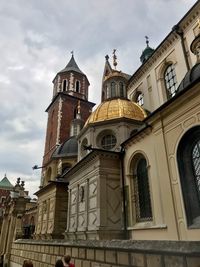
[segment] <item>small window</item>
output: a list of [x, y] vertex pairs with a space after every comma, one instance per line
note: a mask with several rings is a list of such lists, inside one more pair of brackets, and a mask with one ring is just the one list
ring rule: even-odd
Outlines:
[[117, 141], [115, 136], [112, 134], [108, 134], [104, 136], [103, 136], [101, 141], [101, 145], [103, 149], [110, 150], [114, 147], [115, 147]]
[[63, 91], [67, 91], [68, 82], [65, 78], [65, 80], [63, 80]]
[[176, 76], [175, 69], [173, 64], [172, 64], [170, 65], [169, 65], [165, 71], [164, 75], [166, 91], [167, 91], [167, 97], [169, 98], [173, 97], [176, 93], [177, 89], [177, 81]]
[[79, 94], [80, 90], [80, 81], [76, 81], [76, 87], [75, 88], [76, 92], [78, 92]]
[[124, 84], [125, 83], [121, 82], [119, 84], [119, 91], [120, 97], [124, 97]]
[[136, 99], [136, 103], [141, 106], [145, 105], [144, 104], [144, 94], [143, 93], [139, 93]]
[[111, 97], [115, 97], [116, 95], [116, 86], [115, 82], [112, 82], [111, 85]]

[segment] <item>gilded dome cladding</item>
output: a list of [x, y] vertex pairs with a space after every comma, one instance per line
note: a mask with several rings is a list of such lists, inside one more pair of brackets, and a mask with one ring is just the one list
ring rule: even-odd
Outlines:
[[121, 99], [111, 99], [113, 100], [102, 102], [97, 108], [90, 116], [86, 122], [85, 126], [86, 125], [93, 123], [110, 120], [120, 118], [126, 118], [141, 121], [147, 116], [145, 111], [137, 104], [129, 100]]
[[131, 76], [127, 74], [120, 71], [114, 70], [114, 71], [107, 75], [105, 75], [104, 80], [105, 81], [110, 79], [111, 78], [121, 77], [127, 80], [130, 79]]

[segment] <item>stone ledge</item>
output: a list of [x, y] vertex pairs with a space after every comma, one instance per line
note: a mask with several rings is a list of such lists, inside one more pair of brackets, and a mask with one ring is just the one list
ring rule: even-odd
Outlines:
[[55, 240], [33, 240], [19, 239], [14, 242], [14, 244], [38, 245], [45, 246], [43, 245], [54, 246], [75, 247], [92, 249], [96, 249], [117, 250], [131, 252], [143, 252], [153, 254], [177, 254], [181, 255], [194, 256], [194, 255], [199, 256], [200, 252], [200, 241], [145, 241], [123, 240], [113, 240], [109, 241], [105, 240], [100, 241], [96, 240], [81, 240], [77, 241]]

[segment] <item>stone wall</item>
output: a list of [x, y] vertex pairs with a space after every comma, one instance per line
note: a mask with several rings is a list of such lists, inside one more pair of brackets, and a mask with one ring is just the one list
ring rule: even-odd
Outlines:
[[127, 241], [123, 240], [105, 241], [95, 241], [97, 240], [71, 242], [61, 241], [51, 241], [21, 240], [17, 240], [12, 245], [10, 261], [10, 267], [21, 267], [24, 259], [30, 259], [34, 262], [34, 267], [44, 267], [55, 266], [55, 261], [60, 258], [65, 254], [70, 254], [72, 257], [72, 262], [74, 262], [76, 267], [129, 267], [127, 266], [142, 267], [200, 267], [200, 242], [187, 242], [165, 241]]

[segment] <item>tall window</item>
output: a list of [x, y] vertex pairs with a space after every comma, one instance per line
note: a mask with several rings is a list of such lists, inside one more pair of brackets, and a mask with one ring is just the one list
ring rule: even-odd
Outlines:
[[167, 93], [167, 97], [169, 98], [173, 97], [176, 93], [177, 89], [177, 81], [176, 76], [175, 69], [173, 64], [172, 64], [168, 66], [164, 73], [165, 85]]
[[116, 86], [115, 82], [111, 82], [111, 97], [115, 97], [116, 95]]
[[76, 81], [76, 85], [75, 88], [76, 92], [80, 92], [80, 81]]
[[193, 228], [200, 228], [200, 126], [197, 126], [188, 131], [183, 137], [180, 142], [178, 148], [177, 155], [178, 163], [180, 178], [182, 192], [184, 203], [187, 222], [188, 227]]
[[119, 84], [119, 91], [120, 97], [124, 97], [124, 84], [125, 83], [121, 82]]
[[64, 80], [63, 81], [63, 91], [67, 91], [67, 87], [68, 83], [66, 79]]
[[153, 220], [152, 219], [152, 212], [150, 195], [148, 174], [147, 165], [146, 159], [141, 155], [138, 160], [137, 163], [134, 178], [135, 176], [134, 183], [134, 187], [136, 199], [135, 205], [136, 203], [136, 222], [147, 221]]
[[140, 92], [140, 94], [139, 92], [136, 99], [136, 103], [140, 105], [141, 106], [145, 105], [144, 104], [144, 94]]

